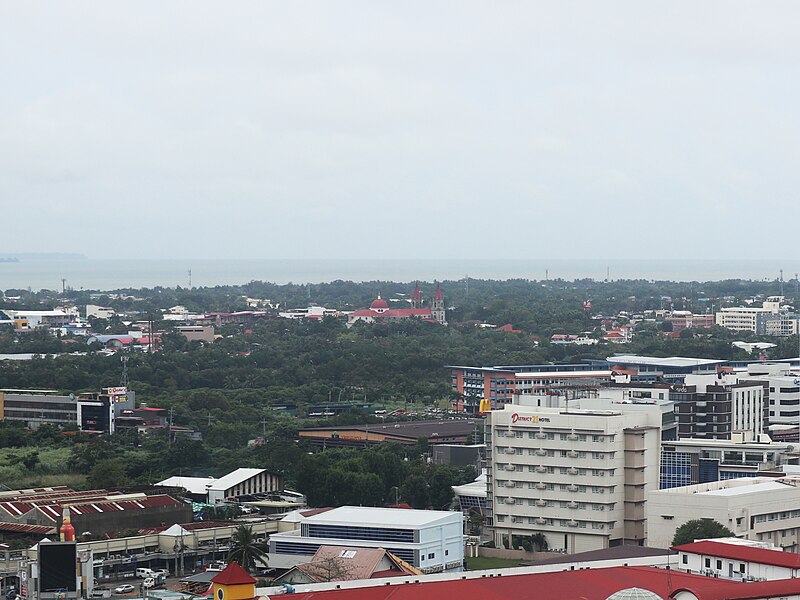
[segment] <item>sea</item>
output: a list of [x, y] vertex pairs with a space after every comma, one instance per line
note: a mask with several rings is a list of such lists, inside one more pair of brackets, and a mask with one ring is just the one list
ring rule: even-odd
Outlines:
[[567, 280], [586, 279], [604, 280], [635, 279], [666, 281], [713, 281], [729, 279], [778, 281], [782, 273], [785, 281], [793, 280], [800, 271], [800, 260], [632, 260], [510, 259], [506, 260], [472, 259], [351, 259], [183, 259], [141, 260], [77, 259], [48, 259], [23, 259], [18, 262], [0, 262], [0, 289], [62, 290], [62, 282], [71, 289], [107, 291], [129, 288], [176, 287], [207, 287], [244, 284], [253, 281], [305, 284], [340, 280], [361, 282], [378, 281], [419, 281], [478, 279], [520, 279], [541, 280], [558, 278]]

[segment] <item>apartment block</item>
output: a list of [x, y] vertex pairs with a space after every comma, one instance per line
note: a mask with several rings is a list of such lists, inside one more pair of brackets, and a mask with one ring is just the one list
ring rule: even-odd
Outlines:
[[572, 553], [598, 549], [624, 544], [644, 544], [646, 539], [645, 504], [647, 491], [658, 488], [659, 439], [662, 416], [657, 405], [651, 411], [591, 410], [508, 406], [489, 414], [486, 424], [487, 468], [487, 520], [498, 546], [511, 547], [515, 537], [543, 533], [551, 549]]

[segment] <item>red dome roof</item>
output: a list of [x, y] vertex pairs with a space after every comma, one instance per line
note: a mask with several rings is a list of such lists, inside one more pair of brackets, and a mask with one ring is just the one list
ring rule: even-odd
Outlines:
[[378, 298], [371, 303], [370, 308], [374, 310], [379, 309], [388, 309], [389, 307], [388, 303], [383, 299], [379, 296]]

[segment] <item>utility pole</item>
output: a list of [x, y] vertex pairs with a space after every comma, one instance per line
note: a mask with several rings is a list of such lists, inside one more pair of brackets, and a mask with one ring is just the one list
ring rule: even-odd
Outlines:
[[174, 407], [170, 406], [169, 416], [168, 437], [168, 446], [172, 447], [171, 446], [172, 440], [172, 436], [171, 431], [172, 433], [173, 415]]

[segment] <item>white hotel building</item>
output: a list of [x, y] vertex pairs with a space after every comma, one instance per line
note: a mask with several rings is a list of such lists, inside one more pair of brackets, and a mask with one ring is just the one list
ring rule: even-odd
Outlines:
[[488, 524], [493, 528], [495, 544], [509, 548], [515, 536], [528, 536], [538, 533], [544, 534], [551, 549], [575, 553], [628, 543], [644, 545], [646, 538], [645, 501], [649, 490], [658, 490], [661, 410], [656, 404], [651, 411], [627, 412], [620, 410], [575, 410], [509, 405], [488, 415], [486, 424]]

